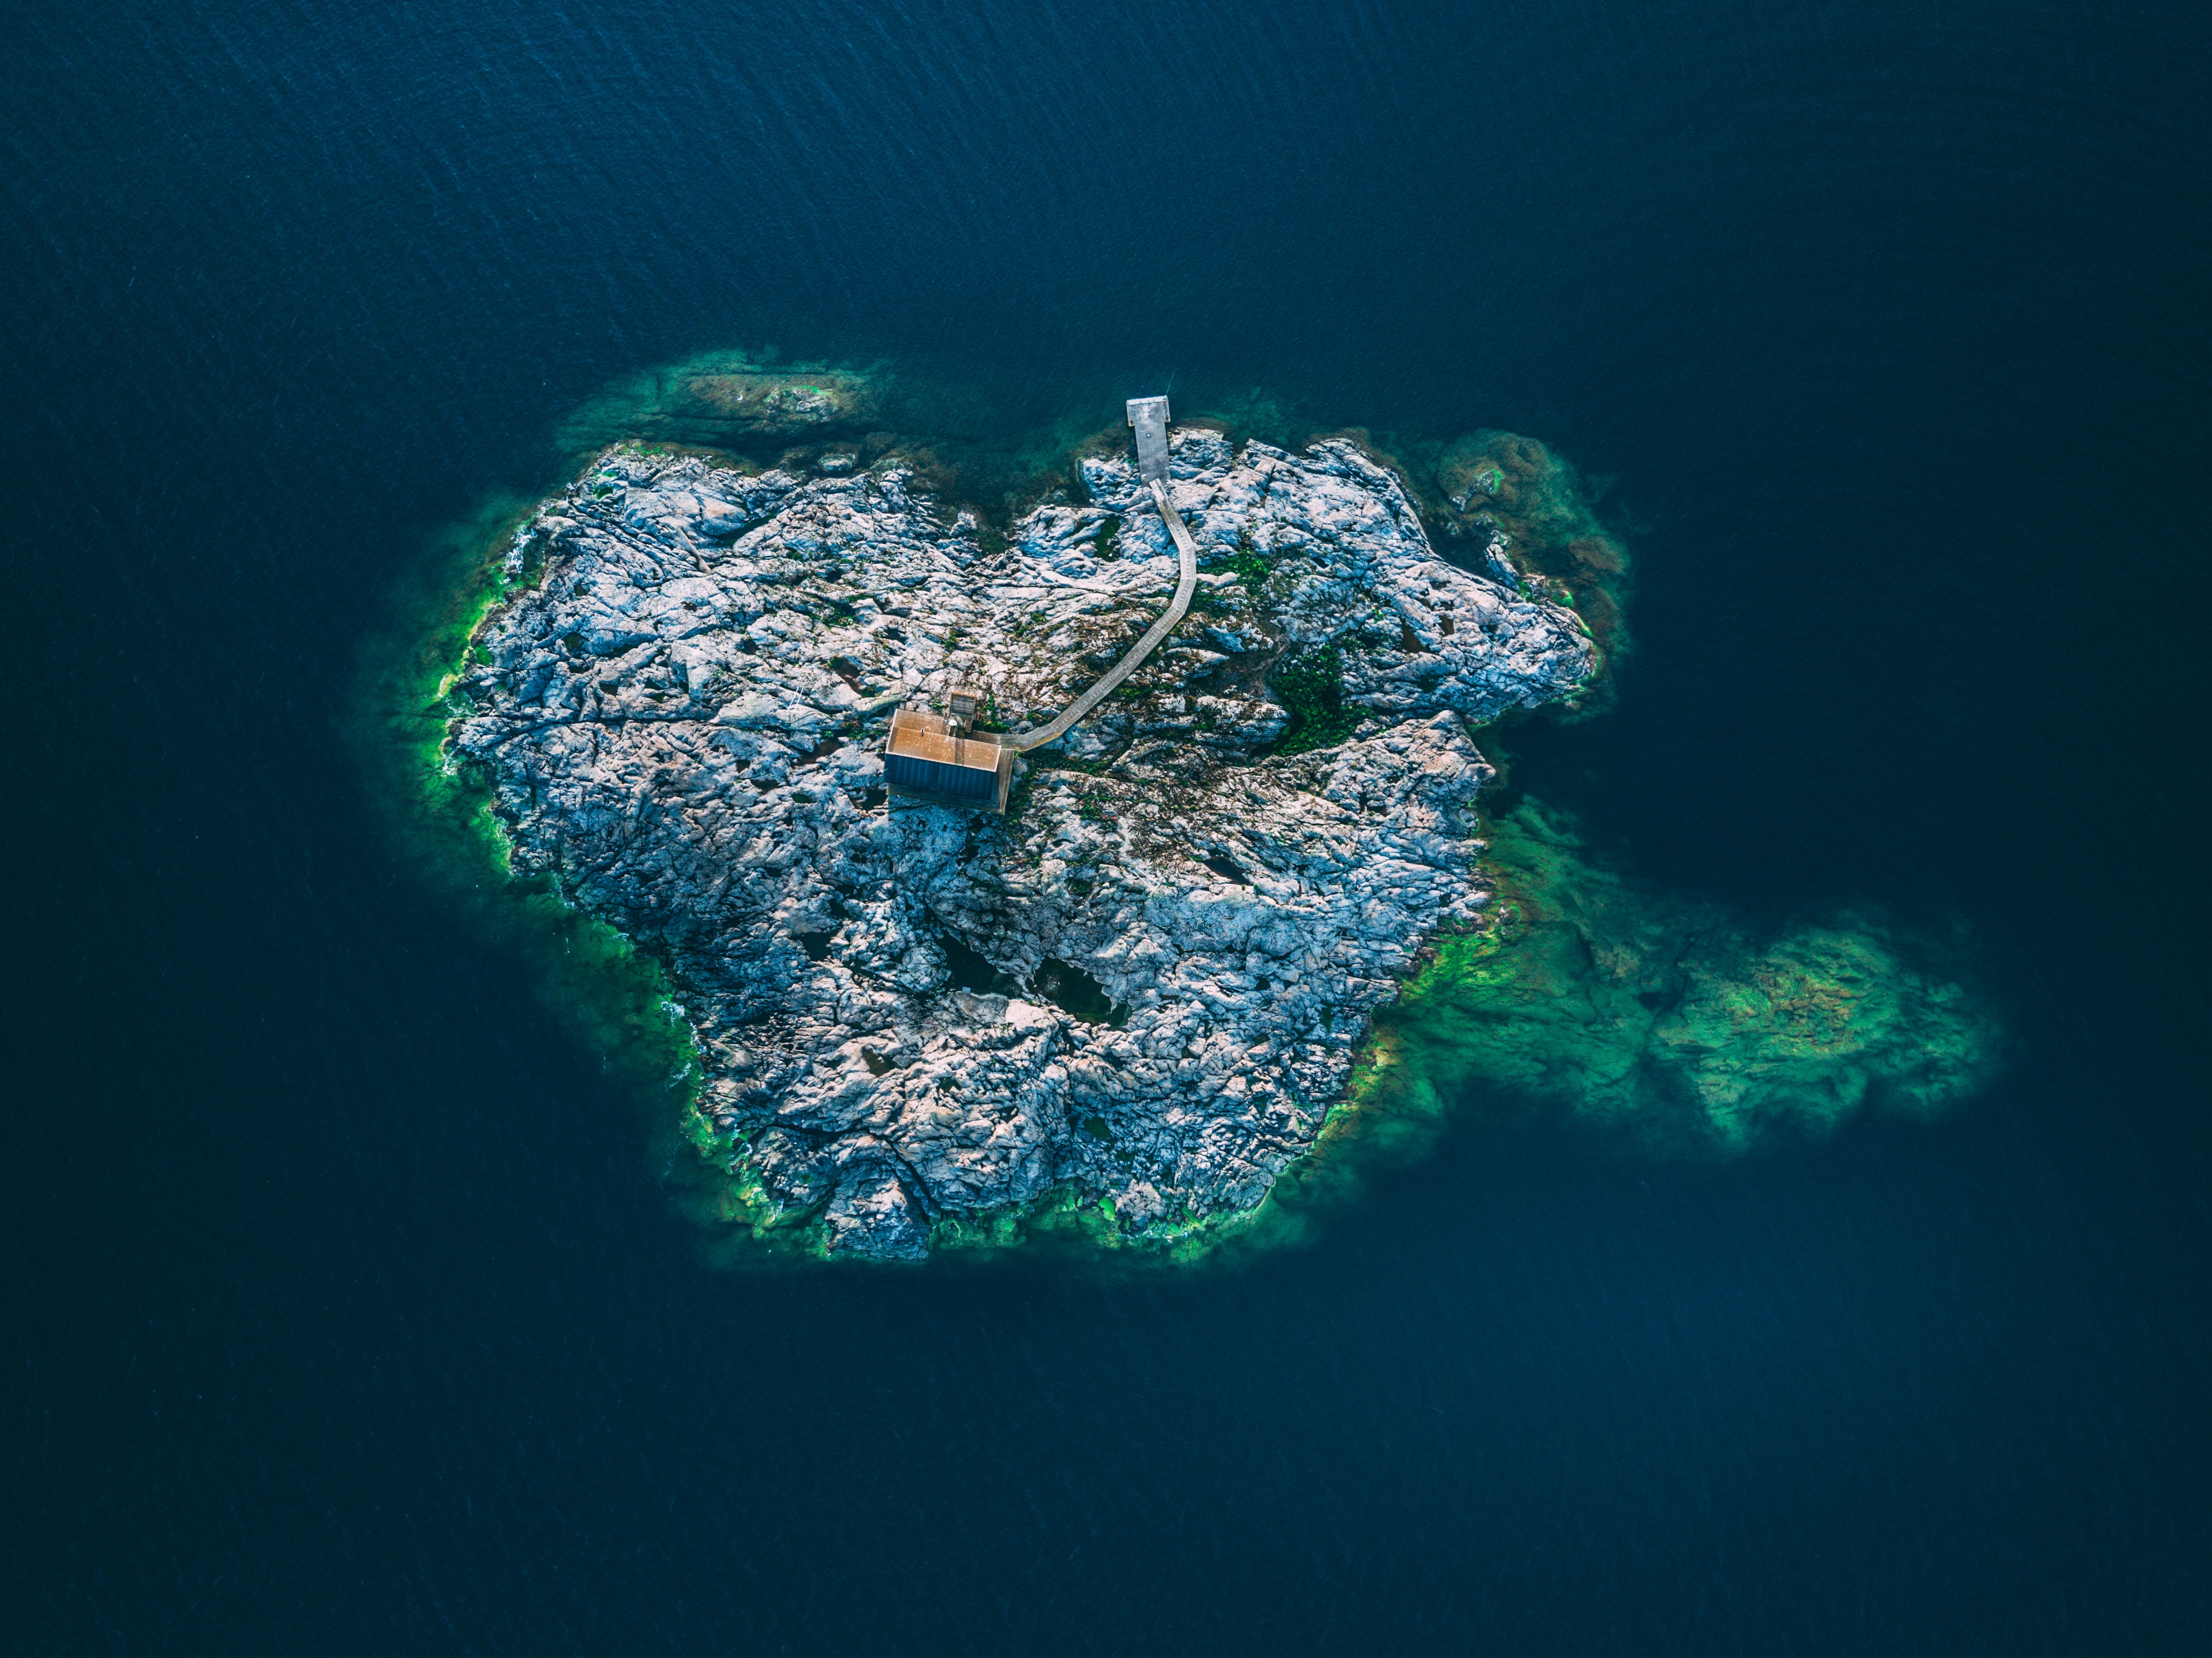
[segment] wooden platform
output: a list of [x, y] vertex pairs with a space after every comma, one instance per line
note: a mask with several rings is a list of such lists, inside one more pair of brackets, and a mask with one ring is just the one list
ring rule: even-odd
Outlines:
[[1127, 422], [1135, 431], [1139, 476], [1145, 480], [1165, 483], [1168, 478], [1168, 425], [1170, 418], [1169, 399], [1164, 396], [1127, 399], [1126, 406]]

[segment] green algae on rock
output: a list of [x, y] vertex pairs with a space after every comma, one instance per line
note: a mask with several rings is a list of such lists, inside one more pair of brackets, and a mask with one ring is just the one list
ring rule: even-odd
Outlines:
[[[508, 957], [609, 1074], [643, 1098], [686, 1100], [699, 1076], [690, 1032], [661, 966], [631, 938], [568, 902], [554, 881], [519, 872], [481, 774], [449, 763], [446, 730], [459, 706], [451, 687], [480, 658], [472, 644], [486, 613], [521, 582], [502, 567], [515, 531], [535, 510], [530, 496], [489, 495], [474, 513], [431, 539], [420, 568], [392, 599], [391, 614], [367, 641], [357, 667], [345, 736], [373, 783], [374, 825], [388, 836], [398, 855], [467, 918], [482, 944]], [[665, 1141], [671, 1118], [657, 1108], [649, 1126], [656, 1139]]]
[[1656, 1150], [1740, 1151], [1786, 1133], [1825, 1135], [1864, 1108], [1928, 1117], [1978, 1088], [1996, 1065], [1999, 1039], [1985, 1012], [1961, 986], [1915, 968], [1896, 940], [1875, 923], [1847, 920], [1765, 938], [1716, 907], [1650, 894], [1586, 858], [1565, 816], [1527, 800], [1492, 826], [1487, 863], [1499, 879], [1499, 901], [1480, 926], [1441, 940], [1378, 1027], [1349, 1096], [1354, 1110], [1434, 1110], [1436, 1102], [1481, 1086], [1546, 1104], [1575, 1120], [1624, 1132]]

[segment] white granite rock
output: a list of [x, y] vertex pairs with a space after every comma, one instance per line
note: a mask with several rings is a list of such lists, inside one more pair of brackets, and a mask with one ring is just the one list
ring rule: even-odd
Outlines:
[[[896, 462], [805, 478], [614, 451], [517, 537], [514, 591], [481, 629], [451, 750], [489, 773], [519, 868], [552, 872], [570, 900], [666, 955], [708, 1071], [702, 1101], [780, 1218], [817, 1224], [830, 1250], [883, 1258], [923, 1254], [934, 1223], [1030, 1202], [1069, 1181], [1111, 1201], [1123, 1226], [1172, 1229], [1252, 1205], [1316, 1134], [1367, 1023], [1429, 933], [1474, 918], [1486, 902], [1466, 808], [1490, 773], [1467, 726], [1573, 692], [1595, 660], [1573, 613], [1437, 558], [1396, 477], [1343, 440], [1297, 455], [1185, 430], [1172, 448], [1173, 494], [1206, 555], [1256, 554], [1264, 580], [1208, 570], [1192, 615], [1151, 661], [1055, 751], [1109, 763], [1094, 776], [1035, 753], [1006, 818], [884, 799], [878, 749], [898, 697], [940, 698], [953, 669], [982, 688], [1003, 725], [1041, 723], [1111, 662], [1165, 603], [1176, 575], [1173, 547], [1126, 460], [1085, 461], [1086, 499], [1038, 506], [991, 552], [970, 514], [944, 515]], [[1367, 713], [1355, 740], [1290, 757], [1267, 754], [1291, 717], [1267, 689], [1280, 661], [1335, 647], [1346, 701]]]

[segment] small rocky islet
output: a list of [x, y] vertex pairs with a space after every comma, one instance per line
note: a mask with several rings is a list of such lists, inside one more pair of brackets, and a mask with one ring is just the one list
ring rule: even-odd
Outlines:
[[[906, 447], [825, 440], [769, 464], [617, 440], [516, 531], [463, 663], [441, 688], [441, 764], [486, 789], [510, 867], [653, 952], [672, 982], [697, 1058], [690, 1137], [713, 1170], [721, 1218], [828, 1256], [887, 1260], [1014, 1241], [1054, 1220], [1102, 1244], [1188, 1258], [1251, 1221], [1285, 1175], [1354, 1114], [1486, 1073], [1452, 1042], [1427, 1042], [1442, 974], [1493, 985], [1529, 896], [1501, 904], [1475, 802], [1494, 774], [1473, 732], [1510, 713], [1589, 701], [1604, 653], [1546, 563], [1586, 573], [1609, 639], [1620, 557], [1541, 447], [1498, 434], [1444, 448], [1415, 490], [1356, 435], [1283, 446], [1185, 424], [1170, 448], [1170, 495], [1202, 553], [1191, 613], [1126, 683], [1061, 740], [1024, 757], [1004, 816], [890, 795], [881, 756], [891, 711], [973, 690], [988, 726], [1040, 726], [1113, 663], [1162, 610], [1178, 568], [1166, 527], [1122, 446], [1091, 440], [1034, 502], [997, 527], [945, 498]], [[865, 380], [823, 386], [722, 370], [700, 392], [750, 420], [848, 427]], [[1505, 527], [1516, 491], [1559, 519], [1545, 561]], [[1528, 1022], [1553, 1047], [1588, 1042], [1574, 1018]], [[1858, 1067], [1875, 1088], [1910, 1056], [1880, 1054]], [[1911, 978], [1879, 948], [1860, 968]], [[1523, 1060], [1500, 1081], [1541, 1082]]]

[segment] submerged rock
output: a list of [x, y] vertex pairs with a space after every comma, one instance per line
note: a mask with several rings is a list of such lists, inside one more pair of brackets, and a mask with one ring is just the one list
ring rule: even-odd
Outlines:
[[698, 1103], [754, 1224], [806, 1229], [829, 1252], [895, 1258], [1042, 1200], [1099, 1203], [1116, 1231], [1169, 1239], [1257, 1206], [1343, 1091], [1358, 1043], [1429, 935], [1474, 927], [1491, 900], [1470, 840], [1472, 797], [1492, 774], [1468, 727], [1577, 692], [1595, 661], [1576, 614], [1516, 584], [1437, 558], [1397, 477], [1342, 440], [1294, 453], [1186, 429], [1173, 445], [1174, 497], [1210, 564], [1190, 616], [1135, 676], [1053, 752], [1033, 753], [1005, 818], [885, 798], [878, 750], [893, 704], [939, 700], [956, 672], [983, 692], [986, 720], [1012, 728], [1044, 721], [1116, 657], [1164, 605], [1176, 571], [1168, 533], [1125, 459], [1085, 460], [1081, 500], [1050, 499], [998, 537], [929, 498], [902, 462], [826, 455], [802, 474], [612, 450], [516, 537], [512, 591], [478, 630], [449, 748], [489, 779], [516, 864], [661, 956], [682, 993], [706, 1074]]
[[1442, 940], [1389, 1013], [1352, 1094], [1355, 1103], [1427, 1109], [1483, 1084], [1515, 1099], [1553, 1102], [1574, 1118], [1621, 1131], [1661, 1151], [1741, 1151], [1785, 1131], [1820, 1137], [1867, 1108], [1927, 1117], [1976, 1090], [1997, 1067], [2002, 1039], [1985, 1011], [1959, 983], [1909, 964], [1883, 926], [1850, 919], [1768, 934], [1716, 906], [1645, 890], [1586, 857], [1567, 816], [1528, 801], [1492, 824], [1488, 857], [1501, 896], [1478, 928]]
[[[776, 367], [736, 351], [718, 351], [635, 374], [611, 386], [574, 412], [564, 424], [559, 440], [569, 453], [580, 452], [615, 440], [641, 439], [714, 446], [740, 444], [764, 438], [796, 442], [859, 429], [881, 414], [884, 395], [879, 376], [867, 372], [815, 366]], [[824, 454], [818, 462], [825, 471], [854, 464], [851, 455]]]

